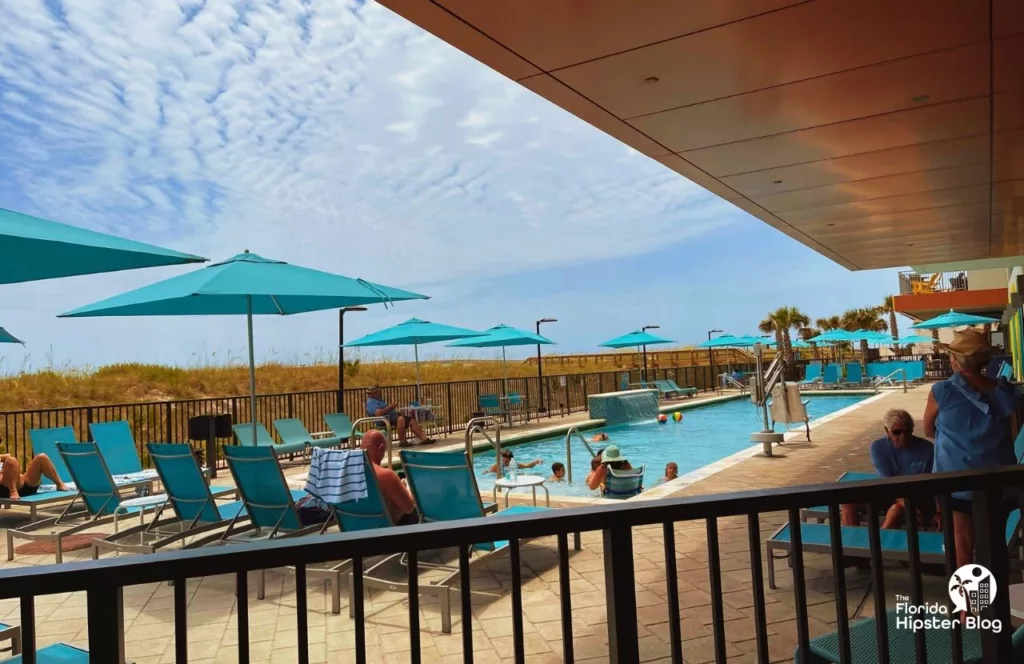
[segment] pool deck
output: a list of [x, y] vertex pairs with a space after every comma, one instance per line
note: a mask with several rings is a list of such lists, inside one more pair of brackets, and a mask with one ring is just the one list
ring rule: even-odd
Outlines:
[[[668, 495], [697, 495], [831, 481], [846, 470], [870, 470], [867, 447], [881, 432], [882, 413], [893, 407], [905, 408], [920, 418], [929, 389], [925, 386], [903, 393], [889, 392], [815, 426], [812, 444], [790, 444], [776, 449], [775, 457], [749, 456], [691, 483], [670, 488]], [[528, 662], [562, 662], [557, 560], [550, 540], [540, 539], [522, 545], [525, 644]], [[684, 658], [688, 663], [714, 660], [705, 529], [703, 521], [676, 525], [677, 559]], [[727, 647], [730, 662], [756, 662], [746, 523], [744, 519], [723, 519], [718, 521]], [[583, 549], [570, 555], [575, 656], [578, 662], [608, 662], [601, 534], [583, 533]], [[232, 578], [212, 577], [189, 582], [189, 662], [237, 662], [237, 641]], [[634, 530], [635, 571], [641, 659], [646, 662], [669, 661], [669, 639], [661, 527]], [[509, 558], [500, 555], [473, 569], [475, 662], [513, 662]], [[172, 588], [164, 584], [125, 588], [126, 655], [138, 664], [174, 662]], [[266, 600], [249, 597], [251, 661], [294, 662], [296, 638], [295, 597], [291, 575], [268, 571]], [[368, 592], [366, 636], [368, 662], [409, 662], [405, 595]], [[311, 662], [354, 661], [354, 635], [345, 597], [341, 615], [331, 615], [323, 586], [310, 582], [308, 619]], [[80, 593], [36, 599], [38, 645], [62, 640], [85, 647], [88, 643], [85, 595]], [[796, 632], [792, 577], [784, 563], [778, 566], [778, 590], [765, 590], [771, 661], [792, 661]], [[806, 560], [811, 637], [835, 629], [833, 582], [829, 558], [808, 553]], [[455, 602], [453, 634], [441, 634], [437, 607], [424, 598], [421, 608], [423, 662], [461, 662], [460, 616]], [[871, 616], [869, 572], [851, 569], [846, 571], [850, 616]], [[886, 575], [886, 593], [907, 592], [906, 570], [895, 564]], [[0, 620], [17, 624], [20, 615], [17, 600], [0, 601]], [[785, 520], [784, 514], [768, 514], [761, 517], [763, 539]], [[50, 563], [53, 556], [19, 556], [4, 567]], [[926, 595], [944, 596], [945, 578], [926, 577]], [[88, 558], [87, 550], [64, 554], [68, 561]], [[298, 466], [287, 471], [292, 478], [306, 472]], [[549, 425], [547, 419], [529, 429], [535, 433]], [[446, 444], [459, 448], [463, 441], [457, 437]], [[10, 524], [11, 515], [2, 516], [0, 525]]]

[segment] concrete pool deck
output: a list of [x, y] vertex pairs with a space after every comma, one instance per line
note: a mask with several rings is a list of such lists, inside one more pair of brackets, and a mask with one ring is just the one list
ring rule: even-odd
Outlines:
[[[777, 448], [775, 457], [752, 456], [674, 491], [669, 495], [697, 495], [831, 481], [846, 470], [871, 470], [866, 446], [881, 433], [881, 416], [891, 407], [905, 408], [920, 418], [929, 389], [926, 385], [904, 393], [887, 393], [815, 427], [812, 443]], [[529, 662], [561, 662], [557, 559], [550, 539], [525, 542], [522, 548], [525, 645]], [[684, 658], [688, 663], [714, 660], [705, 523], [688, 522], [675, 525]], [[718, 524], [727, 646], [730, 661], [756, 661], [746, 524], [744, 519], [721, 519]], [[230, 577], [211, 577], [189, 581], [189, 662], [206, 663], [236, 662], [238, 656], [233, 581]], [[583, 533], [583, 550], [570, 555], [575, 655], [578, 662], [608, 662], [601, 534]], [[668, 661], [669, 647], [662, 532], [660, 526], [634, 530], [635, 570], [641, 661]], [[474, 649], [476, 662], [512, 662], [510, 575], [507, 556], [497, 556], [473, 570]], [[139, 664], [174, 662], [172, 587], [153, 584], [125, 589], [126, 655]], [[251, 661], [295, 662], [296, 633], [294, 576], [272, 571], [267, 574], [267, 599], [249, 598]], [[405, 595], [385, 592], [367, 593], [366, 653], [368, 662], [409, 662]], [[310, 661], [335, 662], [354, 660], [354, 632], [344, 604], [341, 615], [332, 615], [322, 584], [308, 584]], [[84, 593], [39, 597], [36, 602], [38, 645], [64, 640], [84, 647], [87, 643], [87, 617]], [[792, 661], [796, 633], [792, 578], [784, 564], [779, 567], [778, 590], [765, 590], [771, 661]], [[834, 593], [830, 559], [825, 556], [806, 554], [811, 637], [835, 629]], [[453, 634], [441, 634], [439, 610], [425, 598], [421, 604], [423, 662], [461, 661], [460, 615], [455, 602]], [[871, 615], [869, 572], [850, 569], [846, 571], [850, 617]], [[887, 595], [907, 591], [907, 572], [896, 564], [886, 576]], [[15, 624], [20, 620], [17, 600], [0, 601], [0, 620]], [[762, 540], [786, 519], [785, 514], [766, 514], [761, 517]], [[924, 577], [928, 597], [945, 596], [945, 578]], [[5, 567], [51, 563], [52, 556], [18, 556]], [[87, 559], [87, 550], [65, 553], [68, 561]], [[290, 477], [306, 472], [298, 466], [287, 471]], [[3, 515], [0, 525], [11, 524], [11, 516]]]

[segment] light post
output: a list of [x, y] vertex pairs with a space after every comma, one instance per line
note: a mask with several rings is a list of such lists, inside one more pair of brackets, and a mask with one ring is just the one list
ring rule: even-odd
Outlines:
[[[546, 405], [544, 398], [544, 389], [542, 365], [541, 346], [538, 342], [537, 347], [538, 379], [538, 398], [539, 402], [538, 409], [538, 419], [540, 414], [547, 412]], [[548, 323], [559, 322], [555, 318], [543, 318], [535, 322], [536, 334], [540, 336], [540, 326], [544, 323]]]
[[344, 316], [346, 312], [351, 312], [366, 311], [368, 308], [361, 306], [352, 306], [339, 309], [338, 337], [339, 349], [338, 381], [337, 406], [337, 412], [344, 412], [344, 375], [345, 371], [344, 360]]
[[[647, 380], [647, 356], [646, 345], [642, 345], [643, 357], [643, 381], [646, 382]], [[660, 329], [660, 325], [646, 325], [641, 328], [641, 333], [645, 332], [649, 329]]]
[[[709, 362], [712, 379], [715, 383], [716, 389], [718, 385], [718, 382], [714, 372], [715, 370], [714, 366], [713, 349], [709, 346], [708, 350], [709, 352]], [[719, 329], [713, 329], [709, 330], [707, 334], [709, 343], [712, 338], [712, 335], [716, 333], [722, 333], [723, 331]]]

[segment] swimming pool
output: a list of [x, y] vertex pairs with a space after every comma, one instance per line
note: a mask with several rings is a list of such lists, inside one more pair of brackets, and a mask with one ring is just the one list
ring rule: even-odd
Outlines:
[[[750, 447], [750, 433], [761, 428], [760, 412], [745, 397], [684, 410], [682, 422], [669, 421], [663, 425], [654, 421], [635, 424], [618, 425], [601, 429], [609, 435], [609, 441], [590, 444], [596, 449], [615, 443], [635, 467], [646, 464], [644, 488], [652, 488], [663, 475], [665, 465], [670, 461], [677, 462], [681, 476]], [[517, 461], [523, 463], [539, 459], [543, 462], [534, 469], [521, 470], [519, 474], [551, 475], [551, 463], [558, 461], [565, 462], [565, 434], [556, 437], [510, 447]], [[595, 496], [583, 483], [589, 471], [590, 455], [577, 439], [572, 444], [574, 484], [548, 482], [548, 487], [553, 495]], [[812, 421], [864, 400], [868, 395], [817, 395], [809, 397], [808, 411]], [[474, 454], [474, 467], [481, 493], [488, 498], [493, 490], [495, 475], [484, 473], [494, 462], [494, 450]], [[588, 440], [597, 430], [583, 432]]]

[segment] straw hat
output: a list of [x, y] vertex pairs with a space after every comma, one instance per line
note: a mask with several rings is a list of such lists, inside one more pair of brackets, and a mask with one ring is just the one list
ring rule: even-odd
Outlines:
[[937, 350], [944, 350], [956, 355], [966, 357], [989, 357], [999, 351], [989, 343], [987, 334], [981, 330], [969, 328], [959, 331], [954, 331], [953, 341], [948, 344], [937, 342], [933, 343]]
[[604, 449], [601, 455], [602, 464], [607, 464], [626, 461], [629, 459], [621, 453], [618, 447], [614, 445], [610, 445]]

